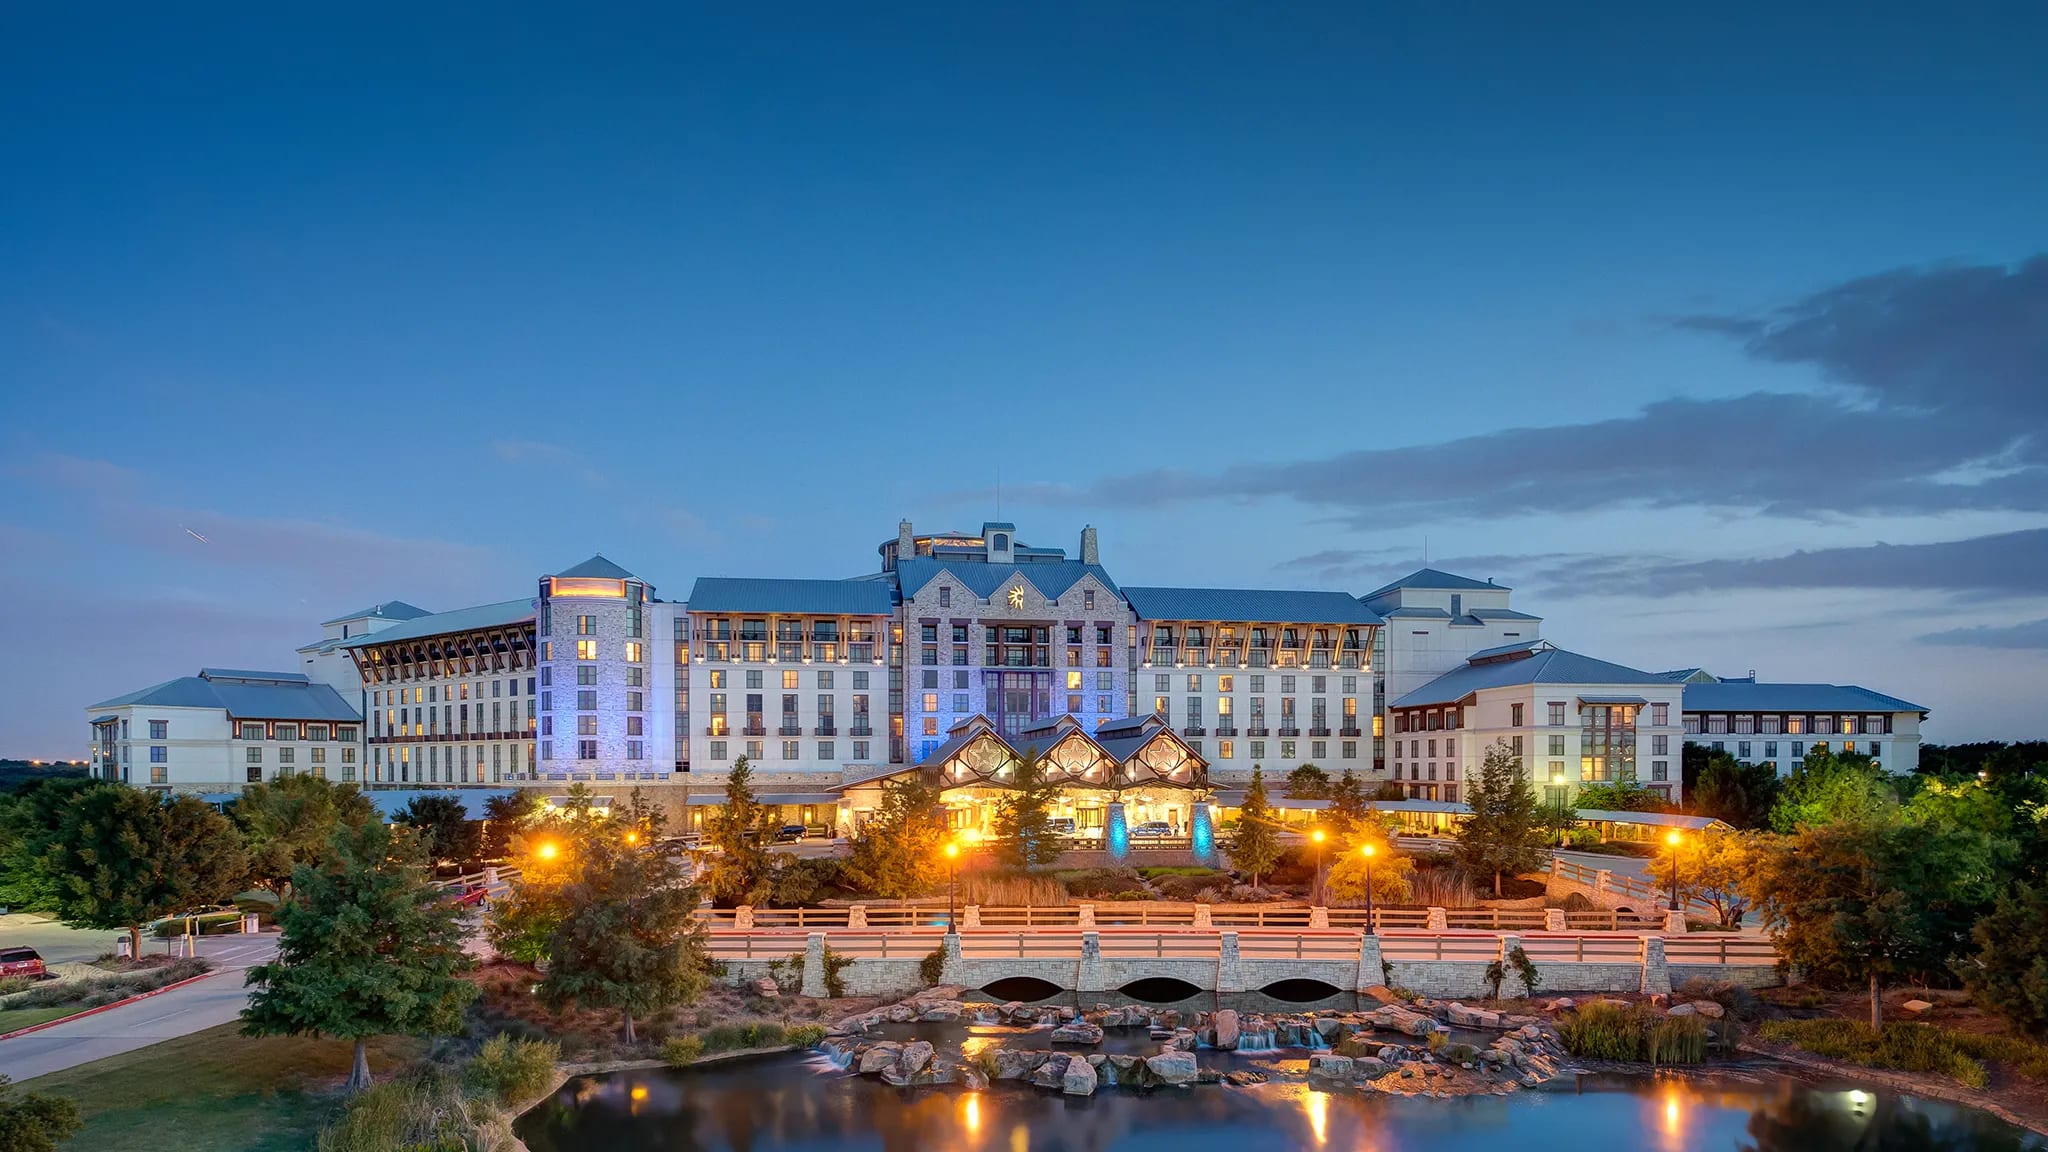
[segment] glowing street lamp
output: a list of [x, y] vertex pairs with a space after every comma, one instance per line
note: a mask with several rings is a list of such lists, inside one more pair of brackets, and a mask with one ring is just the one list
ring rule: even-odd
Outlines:
[[559, 850], [556, 844], [552, 842], [543, 842], [536, 848], [536, 856], [543, 861], [551, 861], [555, 859]]
[[1372, 872], [1372, 863], [1375, 852], [1375, 846], [1369, 842], [1361, 846], [1361, 854], [1365, 861], [1366, 899], [1366, 935], [1375, 935], [1374, 926]]
[[1670, 892], [1669, 909], [1674, 911], [1679, 908], [1678, 895], [1678, 852], [1681, 842], [1681, 837], [1679, 831], [1673, 830], [1666, 833], [1665, 839], [1670, 851]]
[[1315, 849], [1314, 903], [1318, 905], [1322, 904], [1323, 890], [1322, 861], [1322, 846], [1325, 839], [1324, 829], [1318, 828], [1313, 830], [1311, 836]]

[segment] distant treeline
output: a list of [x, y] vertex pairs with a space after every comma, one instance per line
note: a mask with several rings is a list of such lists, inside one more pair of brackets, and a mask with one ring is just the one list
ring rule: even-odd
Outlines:
[[27, 760], [13, 759], [0, 759], [0, 792], [12, 792], [27, 782], [66, 778], [84, 778], [87, 773], [86, 766], [51, 762], [33, 763]]
[[1982, 771], [1998, 776], [2048, 770], [2048, 741], [2035, 740], [2012, 743], [2000, 741], [1977, 742], [1952, 745], [1923, 744], [1920, 751], [1918, 772], [1931, 775], [1974, 775]]

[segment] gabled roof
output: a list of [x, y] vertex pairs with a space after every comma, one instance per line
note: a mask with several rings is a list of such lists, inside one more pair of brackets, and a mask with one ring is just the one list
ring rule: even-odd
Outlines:
[[223, 709], [233, 719], [322, 720], [359, 723], [362, 717], [329, 685], [311, 683], [304, 675], [292, 673], [215, 669], [203, 669], [198, 676], [182, 677], [92, 705], [89, 710], [135, 705], [140, 706]]
[[1524, 684], [1625, 685], [1672, 687], [1671, 682], [1655, 674], [1567, 651], [1541, 640], [1476, 652], [1463, 667], [1456, 668], [1391, 703], [1397, 708], [1457, 703], [1480, 690]]
[[1481, 581], [1425, 567], [1367, 594], [1363, 599], [1370, 600], [1396, 590], [1408, 588], [1457, 591], [1474, 590], [1511, 591], [1508, 587], [1485, 581]]
[[688, 611], [721, 613], [778, 612], [829, 615], [889, 615], [893, 610], [893, 592], [886, 583], [870, 579], [836, 580], [812, 579], [769, 579], [698, 577], [687, 600]]
[[626, 580], [638, 578], [617, 564], [598, 554], [568, 569], [551, 574], [561, 578], [593, 578]]
[[1286, 623], [1371, 625], [1381, 623], [1381, 618], [1355, 597], [1345, 592], [1205, 588], [1127, 587], [1122, 592], [1139, 618], [1150, 620], [1233, 621]]
[[1113, 595], [1122, 595], [1102, 566], [1074, 561], [1036, 561], [1012, 564], [993, 564], [967, 559], [913, 557], [898, 560], [896, 571], [904, 599], [909, 599], [942, 573], [948, 574], [981, 599], [989, 599], [1015, 575], [1021, 575], [1048, 599], [1056, 599], [1085, 577], [1092, 576]]
[[407, 620], [431, 614], [426, 610], [402, 601], [394, 600], [370, 606], [366, 609], [341, 615], [320, 623], [324, 627], [361, 619]]
[[520, 599], [432, 614], [345, 641], [343, 648], [358, 648], [431, 636], [530, 622], [536, 617], [532, 599]]
[[1744, 680], [1688, 684], [1684, 687], [1683, 710], [1702, 712], [1728, 711], [1841, 712], [1918, 712], [1924, 716], [1929, 710], [1923, 706], [1865, 688], [1851, 685], [1772, 683], [1759, 683]]

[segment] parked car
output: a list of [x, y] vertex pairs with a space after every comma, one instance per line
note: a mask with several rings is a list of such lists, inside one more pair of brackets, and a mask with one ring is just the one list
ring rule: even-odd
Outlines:
[[0, 979], [44, 979], [49, 977], [44, 961], [35, 949], [27, 947], [0, 948]]
[[1051, 835], [1069, 837], [1077, 836], [1077, 825], [1075, 820], [1070, 818], [1053, 818], [1046, 822], [1047, 830]]
[[1137, 824], [1130, 829], [1130, 836], [1134, 838], [1169, 838], [1176, 835], [1170, 825], [1162, 821], [1150, 821]]
[[444, 891], [444, 899], [459, 906], [488, 905], [489, 893], [487, 885], [482, 882], [473, 881], [465, 884], [461, 888], [450, 887]]
[[775, 843], [794, 843], [802, 840], [805, 836], [806, 829], [803, 825], [797, 824], [781, 826], [775, 833], [773, 838]]

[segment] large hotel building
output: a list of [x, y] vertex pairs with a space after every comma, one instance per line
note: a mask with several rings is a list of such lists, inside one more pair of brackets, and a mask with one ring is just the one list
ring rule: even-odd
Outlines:
[[[874, 573], [846, 580], [698, 577], [685, 600], [661, 599], [654, 583], [599, 555], [541, 578], [528, 597], [434, 613], [395, 599], [326, 621], [292, 673], [207, 671], [92, 706], [96, 773], [145, 787], [226, 795], [249, 783], [306, 770], [380, 789], [537, 787], [559, 792], [579, 780], [602, 794], [640, 785], [676, 786], [675, 805], [704, 804], [743, 756], [763, 793], [796, 823], [845, 829], [858, 821], [891, 776], [922, 768], [944, 780], [956, 824], [979, 824], [1017, 756], [1034, 749], [1068, 787], [1068, 813], [1086, 834], [1111, 796], [1123, 800], [1131, 821], [1186, 826], [1194, 802], [1242, 786], [1256, 764], [1274, 781], [1305, 763], [1425, 800], [1453, 803], [1493, 742], [1509, 743], [1559, 803], [1576, 783], [1634, 778], [1679, 800], [1678, 747], [1707, 734], [1753, 735], [1742, 750], [1799, 756], [1818, 733], [1853, 734], [1897, 772], [1915, 763], [1921, 707], [1860, 688], [1722, 681], [1695, 669], [1653, 674], [1562, 651], [1540, 637], [1541, 618], [1511, 608], [1508, 587], [1426, 568], [1372, 592], [1120, 586], [1101, 562], [1096, 530], [1083, 528], [1076, 553], [1023, 544], [1010, 523], [984, 523], [977, 532], [917, 533], [907, 520], [881, 545]], [[319, 736], [302, 757], [279, 742]]]

